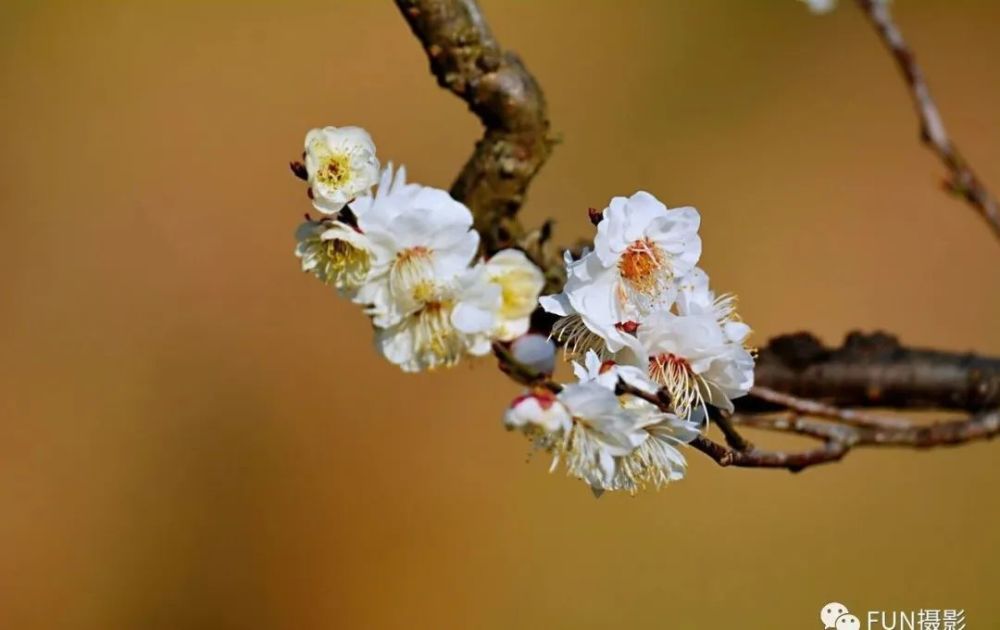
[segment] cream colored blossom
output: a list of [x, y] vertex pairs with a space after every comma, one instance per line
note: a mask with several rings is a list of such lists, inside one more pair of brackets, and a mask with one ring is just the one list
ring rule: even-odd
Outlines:
[[308, 221], [300, 225], [296, 233], [297, 243], [295, 252], [301, 263], [302, 270], [311, 273], [324, 283], [334, 286], [345, 296], [351, 297], [366, 280], [370, 267], [370, 246], [365, 236], [349, 226], [338, 221]]
[[479, 236], [473, 229], [471, 211], [443, 190], [406, 183], [402, 167], [393, 178], [390, 166], [384, 174], [376, 194], [358, 199], [357, 226], [369, 243], [370, 267], [367, 278], [354, 297], [354, 301], [364, 306], [376, 328], [376, 346], [386, 358], [406, 371], [416, 371], [454, 365], [464, 354], [481, 355], [490, 350], [488, 335], [480, 331], [466, 332], [454, 327], [453, 314], [460, 297], [461, 279], [467, 273], [478, 248]]
[[377, 181], [379, 170], [379, 163], [375, 153], [375, 146], [369, 134], [362, 127], [327, 127], [309, 130], [305, 139], [305, 164], [314, 208], [325, 214], [335, 214], [357, 197], [366, 194]]
[[539, 294], [544, 284], [544, 277], [540, 269], [519, 250], [510, 249], [499, 252], [484, 263], [478, 265], [462, 278], [462, 300], [455, 310], [455, 324], [468, 332], [486, 331], [491, 338], [502, 341], [510, 341], [526, 333], [530, 325], [530, 316], [537, 306]]

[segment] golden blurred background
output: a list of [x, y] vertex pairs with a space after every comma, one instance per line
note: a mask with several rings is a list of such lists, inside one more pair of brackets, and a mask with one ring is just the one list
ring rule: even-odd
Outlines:
[[[547, 470], [524, 440], [501, 430], [500, 413], [517, 390], [487, 359], [437, 374], [405, 375], [374, 354], [363, 314], [296, 269], [292, 233], [309, 204], [288, 167], [310, 126], [360, 124], [372, 131], [382, 159], [406, 163], [413, 180], [447, 188], [481, 131], [460, 101], [436, 87], [420, 47], [390, 1], [4, 2], [0, 11], [0, 111], [6, 127], [0, 153], [0, 278], [3, 288], [0, 328], [0, 627], [13, 629], [530, 628], [819, 628], [818, 607], [835, 599], [853, 609], [965, 608], [970, 630], [1000, 624], [997, 444], [930, 451], [856, 451], [843, 462], [802, 473], [722, 469], [693, 452], [688, 479], [656, 494], [594, 498], [583, 484]], [[671, 205], [695, 204], [703, 213], [704, 265], [721, 290], [736, 292], [759, 345], [775, 334], [808, 328], [833, 344], [851, 329], [894, 331], [911, 344], [1000, 355], [1000, 248], [976, 214], [940, 191], [941, 167], [917, 142], [915, 119], [895, 67], [852, 2], [821, 18], [795, 0], [483, 0], [499, 41], [520, 53], [544, 87], [561, 144], [534, 184], [524, 214], [530, 224], [554, 215], [565, 243], [591, 233], [585, 209], [645, 187]], [[922, 61], [954, 137], [989, 184], [1000, 189], [1000, 2], [897, 0], [897, 18]]]

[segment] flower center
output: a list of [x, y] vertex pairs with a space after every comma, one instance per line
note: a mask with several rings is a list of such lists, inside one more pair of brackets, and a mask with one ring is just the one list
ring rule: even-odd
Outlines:
[[412, 290], [412, 295], [415, 301], [425, 303], [429, 303], [433, 302], [439, 293], [437, 285], [431, 281], [427, 280], [424, 280], [417, 283]]
[[507, 277], [501, 278], [499, 282], [501, 290], [501, 313], [505, 318], [513, 319], [530, 314], [534, 309], [537, 299], [537, 294], [526, 288], [527, 284], [517, 277], [510, 277], [514, 275], [509, 273]]
[[634, 291], [647, 295], [654, 295], [658, 293], [664, 275], [670, 275], [667, 266], [667, 258], [663, 251], [649, 238], [644, 238], [633, 242], [620, 257], [618, 265], [620, 276]]
[[423, 246], [417, 246], [400, 251], [396, 257], [398, 265], [416, 264], [425, 261], [429, 261], [431, 251], [427, 248]]
[[435, 285], [433, 281], [433, 263], [431, 250], [422, 246], [416, 246], [398, 252], [390, 272], [390, 284], [393, 290], [409, 296], [418, 301], [428, 302], [435, 291]]
[[324, 253], [327, 263], [327, 277], [330, 282], [341, 283], [346, 287], [357, 288], [363, 283], [367, 276], [370, 266], [370, 257], [367, 251], [356, 247], [344, 240], [338, 239], [324, 241]]
[[427, 303], [413, 315], [415, 327], [415, 347], [418, 354], [430, 354], [436, 361], [430, 361], [430, 367], [435, 367], [440, 364], [447, 366], [454, 364], [459, 358], [463, 349], [462, 339], [458, 332], [452, 325], [450, 319], [453, 304], [449, 301], [434, 301]]
[[336, 188], [345, 185], [351, 177], [349, 159], [347, 155], [331, 153], [323, 157], [315, 176], [316, 180], [324, 185]]

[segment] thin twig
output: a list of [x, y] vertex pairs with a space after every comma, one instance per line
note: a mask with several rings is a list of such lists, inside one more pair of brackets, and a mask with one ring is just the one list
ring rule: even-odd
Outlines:
[[912, 98], [921, 126], [921, 139], [939, 158], [948, 170], [949, 174], [946, 182], [949, 189], [964, 198], [988, 223], [996, 236], [1000, 239], [1000, 204], [988, 190], [959, 152], [949, 136], [921, 69], [893, 19], [889, 7], [889, 2], [885, 0], [857, 0], [858, 5], [871, 21], [883, 42], [887, 46], [904, 78]]
[[775, 468], [798, 472], [812, 466], [839, 461], [845, 456], [849, 449], [846, 445], [836, 442], [826, 442], [820, 447], [805, 451], [789, 453], [756, 449], [744, 452], [728, 448], [712, 441], [704, 436], [698, 436], [689, 444], [694, 448], [706, 454], [721, 466], [731, 466], [751, 468]]
[[741, 434], [735, 427], [729, 414], [721, 412], [714, 415], [713, 418], [722, 433], [728, 445], [735, 450], [743, 452], [752, 450], [755, 446]]
[[750, 389], [750, 395], [762, 400], [778, 405], [803, 415], [824, 418], [855, 426], [863, 427], [889, 429], [897, 429], [909, 427], [910, 423], [905, 420], [856, 410], [844, 409], [812, 400], [789, 395], [766, 387], [756, 386]]
[[927, 448], [956, 445], [978, 440], [991, 439], [1000, 434], [1000, 410], [992, 410], [973, 414], [967, 418], [939, 421], [924, 425], [910, 424], [904, 427], [894, 428], [857, 427], [832, 424], [795, 415], [788, 417], [741, 415], [734, 416], [734, 421], [742, 426], [801, 435], [817, 439], [837, 441], [849, 447], [880, 446]]

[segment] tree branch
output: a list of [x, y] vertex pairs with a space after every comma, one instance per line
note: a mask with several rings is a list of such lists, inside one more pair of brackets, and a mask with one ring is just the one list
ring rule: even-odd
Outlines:
[[738, 451], [716, 443], [704, 436], [698, 436], [691, 443], [692, 447], [706, 454], [721, 466], [731, 466], [753, 468], [775, 468], [786, 469], [792, 472], [798, 472], [808, 467], [838, 461], [844, 457], [849, 449], [845, 444], [833, 441], [826, 442], [820, 447], [805, 451], [790, 453], [754, 449], [749, 451]]
[[[1000, 359], [903, 347], [894, 336], [883, 333], [864, 334], [855, 332], [848, 335], [840, 348], [828, 348], [808, 332], [775, 337], [759, 353], [755, 374], [756, 385], [802, 398], [818, 399], [839, 407], [939, 408], [972, 411], [1000, 407]], [[772, 410], [780, 407], [759, 399], [741, 399], [738, 405], [740, 411]]]
[[422, 43], [439, 84], [464, 100], [485, 127], [485, 133], [452, 186], [451, 194], [471, 208], [487, 256], [509, 246], [519, 244], [526, 235], [516, 216], [530, 182], [548, 157], [552, 147], [545, 101], [537, 82], [514, 53], [502, 49], [492, 34], [475, 0], [395, 0], [414, 34]]
[[986, 188], [967, 162], [963, 158], [950, 138], [921, 69], [893, 19], [887, 0], [857, 0], [858, 5], [870, 20], [883, 42], [887, 46], [906, 82], [920, 122], [922, 140], [943, 162], [949, 173], [946, 183], [948, 189], [965, 199], [987, 222], [996, 236], [1000, 239], [1000, 203]]
[[[936, 447], [995, 437], [1000, 431], [1000, 359], [902, 347], [894, 337], [883, 333], [851, 333], [841, 348], [828, 348], [807, 332], [774, 338], [759, 354], [752, 394], [736, 401], [736, 415], [713, 414], [729, 446], [699, 435], [690, 445], [723, 466], [781, 468], [796, 472], [812, 466], [841, 460], [852, 448], [872, 446]], [[547, 292], [559, 291], [563, 282], [561, 261], [544, 248], [550, 234], [550, 225], [527, 234], [516, 216], [530, 182], [553, 148], [544, 99], [538, 85], [514, 53], [503, 51], [493, 37], [475, 0], [394, 0], [425, 50], [439, 84], [464, 100], [483, 123], [486, 132], [452, 187], [452, 195], [470, 206], [487, 255], [512, 245], [524, 248], [547, 273]], [[1000, 237], [1000, 212], [995, 201], [961, 157], [948, 137], [920, 70], [882, 2], [857, 0], [874, 24], [906, 77], [921, 121], [923, 139], [949, 169], [949, 187], [960, 194], [984, 216]], [[820, 447], [798, 452], [760, 450], [744, 437], [736, 426], [789, 433], [820, 441]], [[857, 410], [849, 407], [881, 407], [961, 410], [967, 417], [920, 425], [899, 417]], [[518, 363], [502, 343], [493, 346], [502, 370], [518, 382], [559, 392], [560, 385]], [[664, 392], [649, 394], [620, 381], [617, 394], [632, 394], [670, 411], [671, 400]], [[533, 318], [533, 329], [545, 331], [553, 319], [539, 310]]]
[[758, 400], [768, 402], [802, 415], [808, 415], [839, 422], [852, 426], [891, 429], [896, 429], [910, 426], [907, 421], [896, 418], [848, 409], [843, 409], [814, 400], [800, 398], [761, 386], [756, 386], [750, 389], [751, 396]]

